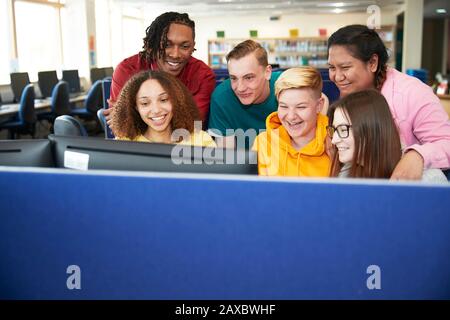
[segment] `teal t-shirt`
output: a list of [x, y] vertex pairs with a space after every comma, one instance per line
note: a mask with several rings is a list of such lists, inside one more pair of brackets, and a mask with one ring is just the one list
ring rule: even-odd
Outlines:
[[270, 83], [270, 95], [263, 103], [259, 104], [245, 105], [241, 104], [238, 98], [234, 93], [231, 87], [230, 80], [228, 79], [222, 82], [214, 91], [211, 98], [209, 121], [209, 129], [220, 132], [222, 136], [232, 135], [226, 129], [241, 129], [245, 131], [249, 129], [254, 129], [258, 133], [266, 128], [265, 122], [268, 115], [277, 110], [277, 101], [275, 95], [274, 84], [282, 72], [272, 72]]

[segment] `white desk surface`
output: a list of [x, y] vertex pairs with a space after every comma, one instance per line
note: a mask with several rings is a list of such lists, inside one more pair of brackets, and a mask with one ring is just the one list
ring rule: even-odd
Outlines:
[[[16, 114], [19, 109], [19, 105], [20, 104], [16, 103], [14, 104], [6, 104], [0, 105], [0, 117], [12, 116]], [[51, 100], [52, 99], [49, 98], [45, 99], [36, 99], [35, 102], [35, 110], [40, 111], [46, 111], [46, 109], [50, 109], [51, 104]], [[81, 95], [73, 98], [69, 98], [71, 103], [82, 102], [86, 99], [87, 95]]]

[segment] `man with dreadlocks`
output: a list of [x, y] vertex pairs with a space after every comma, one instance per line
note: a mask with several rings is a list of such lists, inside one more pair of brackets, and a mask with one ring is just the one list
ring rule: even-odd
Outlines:
[[[188, 89], [192, 94], [199, 110], [203, 121], [208, 120], [209, 107], [211, 95], [215, 87], [215, 76], [211, 68], [201, 61], [193, 57], [192, 54], [195, 49], [195, 24], [186, 13], [166, 12], [156, 18], [146, 30], [146, 34], [144, 41], [143, 51], [124, 60], [116, 67], [113, 76], [111, 89], [110, 104], [113, 106], [117, 99], [123, 86], [134, 74], [144, 70], [159, 70], [167, 72], [178, 78]], [[104, 111], [106, 117], [109, 125], [111, 126], [111, 108]]]

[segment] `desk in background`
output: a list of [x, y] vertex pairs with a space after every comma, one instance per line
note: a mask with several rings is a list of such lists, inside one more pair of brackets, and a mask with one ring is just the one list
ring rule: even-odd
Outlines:
[[[0, 105], [0, 119], [5, 118], [11, 117], [17, 114], [17, 113], [19, 109], [19, 105], [18, 103], [16, 104], [6, 104]], [[51, 99], [49, 98], [47, 99], [36, 99], [35, 102], [35, 109], [37, 113], [41, 112], [50, 111], [51, 103]], [[70, 98], [70, 103], [74, 103], [72, 104], [83, 102], [87, 99], [87, 95], [81, 95], [73, 98]]]

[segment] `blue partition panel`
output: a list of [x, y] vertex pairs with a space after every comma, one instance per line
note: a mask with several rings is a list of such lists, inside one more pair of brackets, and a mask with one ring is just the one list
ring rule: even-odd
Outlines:
[[[336, 182], [245, 178], [219, 178], [212, 176], [129, 175], [123, 176], [109, 174], [77, 173], [70, 174], [55, 170], [30, 172], [0, 170], [0, 299], [450, 299], [450, 187], [391, 184], [353, 184]], [[74, 265], [79, 267], [79, 272], [66, 269]]]

